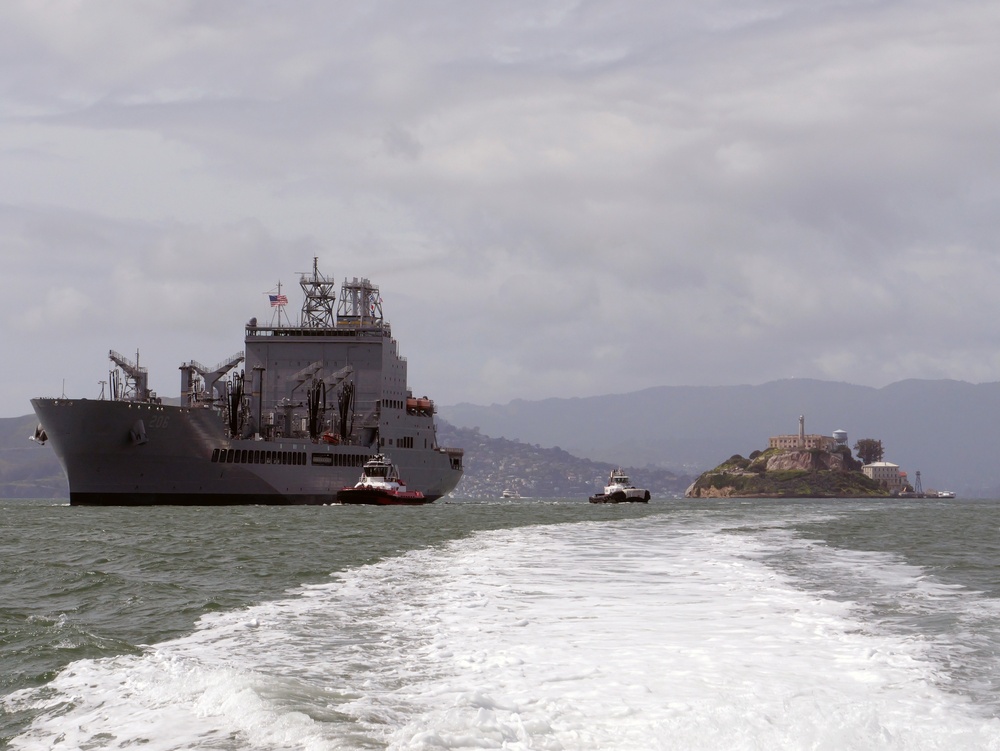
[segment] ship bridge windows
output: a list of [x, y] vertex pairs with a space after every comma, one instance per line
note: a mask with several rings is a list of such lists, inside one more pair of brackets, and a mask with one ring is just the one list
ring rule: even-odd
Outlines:
[[221, 449], [217, 448], [213, 450], [211, 461], [217, 463], [302, 465], [306, 465], [306, 452], [300, 451], [256, 450], [246, 449]]
[[311, 460], [312, 464], [316, 466], [357, 467], [363, 466], [370, 458], [369, 456], [357, 454], [342, 454], [320, 453], [312, 453]]

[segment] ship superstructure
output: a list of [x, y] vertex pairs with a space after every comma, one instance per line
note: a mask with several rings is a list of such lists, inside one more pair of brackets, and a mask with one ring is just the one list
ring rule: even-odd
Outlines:
[[31, 403], [67, 472], [72, 504], [123, 505], [178, 504], [318, 504], [335, 502], [336, 492], [356, 479], [358, 470], [375, 454], [387, 454], [408, 480], [409, 486], [433, 500], [453, 490], [462, 476], [463, 450], [437, 446], [433, 400], [414, 396], [407, 385], [407, 364], [384, 316], [378, 287], [367, 279], [344, 280], [337, 298], [335, 281], [320, 273], [315, 258], [312, 272], [300, 275], [303, 302], [298, 324], [292, 324], [284, 314], [286, 295], [271, 295], [274, 316], [268, 326], [253, 318], [245, 326], [245, 349], [210, 368], [192, 360], [181, 365], [180, 405], [168, 405], [148, 388], [147, 370], [115, 352], [109, 354], [112, 364], [110, 398], [94, 400], [37, 398]]

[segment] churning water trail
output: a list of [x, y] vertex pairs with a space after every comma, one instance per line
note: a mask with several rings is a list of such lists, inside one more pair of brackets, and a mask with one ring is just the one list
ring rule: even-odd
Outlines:
[[[835, 547], [795, 529], [803, 509], [706, 514], [689, 509], [617, 521], [587, 521], [484, 531], [339, 571], [327, 582], [302, 586], [266, 603], [202, 615], [193, 632], [128, 654], [76, 661], [40, 687], [17, 690], [2, 699], [5, 710], [29, 713], [33, 720], [10, 743], [12, 749], [124, 748], [139, 745], [146, 749], [762, 749], [1000, 749], [1000, 721], [982, 681], [996, 670], [996, 600], [959, 585], [943, 583], [895, 553]], [[991, 625], [990, 645], [976, 644], [975, 626]], [[808, 511], [813, 533], [823, 528], [825, 516]]]

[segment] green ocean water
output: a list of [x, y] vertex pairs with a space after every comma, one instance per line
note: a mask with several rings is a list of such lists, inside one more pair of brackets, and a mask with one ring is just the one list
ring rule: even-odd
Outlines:
[[[594, 505], [578, 499], [441, 503], [415, 508], [341, 507], [232, 507], [82, 508], [55, 501], [0, 501], [0, 697], [0, 743], [19, 748], [61, 747], [34, 738], [33, 725], [59, 726], [47, 697], [60, 695], [67, 672], [124, 658], [141, 660], [157, 645], [189, 637], [209, 619], [285, 599], [297, 588], [326, 585], [339, 576], [363, 577], [427, 550], [446, 571], [453, 546], [488, 544], [489, 562], [464, 574], [472, 591], [484, 585], [477, 579], [497, 572], [497, 548], [480, 540], [519, 540], [520, 536], [558, 534], [558, 545], [586, 544], [613, 562], [642, 557], [627, 547], [633, 533], [646, 550], [670, 552], [680, 540], [752, 541], [753, 551], [739, 555], [770, 570], [793, 590], [830, 603], [848, 604], [864, 628], [897, 639], [941, 646], [934, 680], [985, 719], [1000, 716], [997, 679], [1000, 656], [1000, 504], [996, 500], [737, 501], [654, 500], [648, 504]], [[587, 592], [567, 557], [552, 551], [552, 577]], [[725, 553], [706, 547], [689, 560], [693, 576]], [[225, 748], [257, 748], [251, 741], [234, 741]], [[532, 547], [531, 555], [545, 562], [545, 545]], [[622, 592], [621, 608], [631, 607], [627, 587]], [[128, 739], [105, 746], [125, 747]], [[720, 597], [706, 588], [704, 598]]]
[[367, 564], [414, 549], [435, 545], [479, 531], [542, 524], [639, 517], [666, 511], [664, 505], [598, 506], [573, 500], [478, 503], [438, 503], [418, 508], [271, 506], [116, 508], [70, 507], [64, 501], [0, 500], [0, 651], [0, 692], [43, 683], [71, 661], [124, 653], [189, 632], [202, 614], [232, 609], [278, 596], [292, 586], [329, 580], [331, 573]]

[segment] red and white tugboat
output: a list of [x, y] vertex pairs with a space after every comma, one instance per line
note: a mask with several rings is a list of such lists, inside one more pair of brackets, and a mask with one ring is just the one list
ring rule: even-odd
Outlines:
[[639, 488], [632, 485], [628, 476], [622, 468], [616, 468], [611, 473], [608, 481], [604, 488], [604, 492], [593, 495], [588, 499], [592, 503], [648, 502], [651, 496], [648, 490]]
[[407, 490], [405, 482], [399, 478], [397, 470], [389, 458], [382, 454], [377, 454], [364, 464], [361, 478], [355, 486], [342, 488], [337, 494], [337, 502], [343, 504], [384, 505], [422, 505], [433, 501], [420, 492]]

